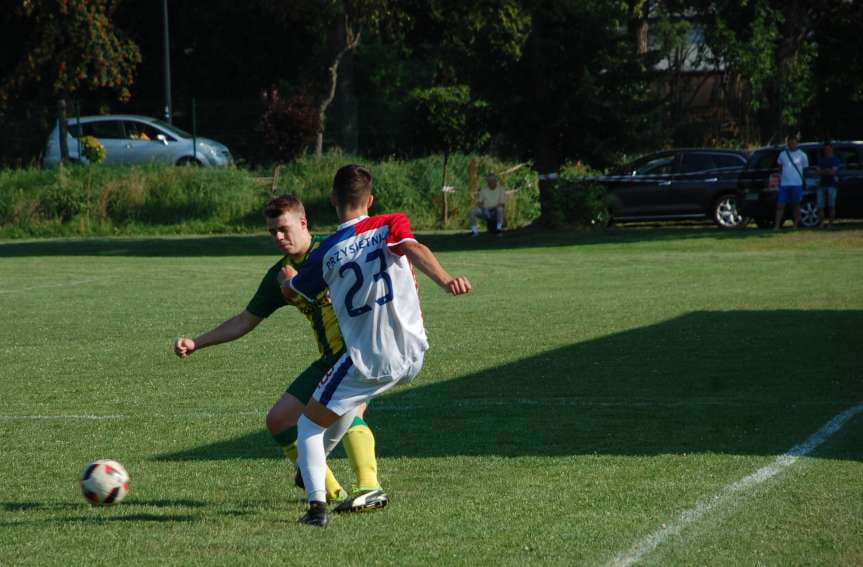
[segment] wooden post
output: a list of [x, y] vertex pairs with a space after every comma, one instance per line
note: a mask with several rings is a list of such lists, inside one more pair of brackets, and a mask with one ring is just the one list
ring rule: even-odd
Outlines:
[[279, 164], [275, 167], [272, 180], [271, 187], [271, 195], [276, 197], [276, 191], [277, 191], [280, 174], [280, 171], [283, 165]]
[[455, 187], [451, 186], [444, 185], [442, 188], [444, 208], [444, 213], [443, 228], [446, 228], [448, 221], [448, 193], [455, 193]]

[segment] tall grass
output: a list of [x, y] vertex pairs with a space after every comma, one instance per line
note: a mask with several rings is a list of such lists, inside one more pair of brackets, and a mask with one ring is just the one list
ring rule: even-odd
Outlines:
[[[262, 206], [271, 195], [271, 184], [247, 170], [155, 166], [91, 166], [65, 167], [57, 170], [25, 169], [0, 171], [0, 237], [127, 235], [163, 233], [228, 233], [260, 230]], [[412, 161], [391, 160], [373, 163], [333, 151], [320, 159], [305, 157], [280, 168], [276, 193], [292, 193], [304, 201], [312, 228], [318, 230], [330, 229], [337, 221], [329, 200], [332, 177], [337, 169], [347, 163], [363, 163], [373, 171], [376, 201], [373, 212], [402, 211], [410, 215], [414, 227], [420, 229], [443, 227], [442, 156], [434, 156]], [[448, 228], [465, 227], [473, 196], [469, 188], [469, 164], [475, 158], [477, 177], [489, 172], [502, 172], [512, 165], [488, 157], [450, 156], [447, 184], [455, 187], [455, 192], [448, 195]], [[526, 224], [538, 215], [538, 192], [533, 175], [526, 167], [504, 177], [504, 184], [515, 190], [509, 203], [508, 222], [511, 226]]]

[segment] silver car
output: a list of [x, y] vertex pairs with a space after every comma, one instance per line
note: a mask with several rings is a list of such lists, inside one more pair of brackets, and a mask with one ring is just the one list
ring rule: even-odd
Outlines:
[[[172, 125], [157, 119], [135, 115], [76, 116], [67, 120], [68, 130], [67, 140], [70, 159], [86, 163], [87, 159], [79, 154], [79, 137], [92, 136], [98, 139], [107, 151], [104, 163], [115, 165], [157, 163], [184, 165], [226, 166], [232, 163], [232, 156], [226, 146], [209, 138], [196, 137]], [[48, 138], [43, 163], [43, 167], [57, 167], [60, 157], [58, 126], [55, 126]]]

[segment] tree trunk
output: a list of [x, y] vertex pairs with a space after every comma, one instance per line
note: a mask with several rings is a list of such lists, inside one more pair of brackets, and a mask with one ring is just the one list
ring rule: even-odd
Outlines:
[[776, 76], [774, 80], [774, 107], [771, 117], [773, 130], [779, 137], [779, 143], [783, 143], [786, 136], [796, 132], [796, 125], [790, 122], [796, 122], [796, 117], [786, 118], [785, 113], [786, 99], [790, 98], [789, 91], [800, 87], [792, 83], [792, 73], [791, 68], [795, 61], [800, 55], [800, 49], [804, 42], [809, 29], [806, 8], [801, 0], [792, 0], [781, 8], [785, 18], [782, 25], [779, 45], [776, 51]]
[[[336, 93], [340, 119], [340, 138], [342, 149], [351, 154], [357, 154], [359, 149], [358, 120], [359, 111], [354, 82], [355, 56], [354, 51], [350, 50], [345, 55], [341, 63], [339, 73], [339, 83]], [[344, 25], [340, 25], [340, 33], [342, 37], [347, 37], [347, 30], [344, 29]]]
[[344, 17], [345, 43], [343, 48], [338, 51], [332, 64], [328, 69], [329, 79], [329, 87], [328, 92], [319, 106], [318, 115], [319, 120], [315, 152], [317, 158], [322, 157], [323, 149], [323, 139], [326, 126], [326, 113], [329, 106], [335, 97], [336, 89], [339, 77], [339, 66], [344, 55], [358, 45], [360, 38], [360, 32], [354, 35], [349, 17], [345, 12]]
[[448, 169], [449, 149], [447, 148], [444, 153], [443, 173], [442, 184], [442, 192], [444, 200], [444, 213], [442, 221], [442, 228], [446, 228], [448, 221], [448, 201], [446, 192], [448, 176]]
[[542, 21], [538, 15], [533, 19], [533, 28], [529, 39], [530, 43], [531, 68], [530, 95], [533, 112], [534, 142], [533, 140], [534, 167], [539, 175], [540, 216], [536, 222], [543, 226], [554, 226], [558, 224], [560, 213], [555, 206], [556, 175], [560, 164], [555, 124], [558, 108], [550, 99], [551, 95], [547, 81], [553, 80], [546, 71], [546, 53]]
[[68, 128], [67, 119], [67, 107], [65, 98], [60, 98], [58, 101], [58, 128], [60, 156], [60, 161], [64, 164], [69, 161], [69, 157], [67, 139]]

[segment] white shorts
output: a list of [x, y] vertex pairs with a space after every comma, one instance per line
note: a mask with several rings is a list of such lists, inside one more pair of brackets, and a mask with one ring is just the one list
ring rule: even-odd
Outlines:
[[345, 353], [325, 375], [319, 383], [314, 392], [312, 397], [330, 410], [340, 416], [397, 385], [404, 385], [410, 383], [421, 370], [424, 358], [423, 354], [411, 365], [405, 375], [398, 379], [372, 380], [361, 374], [354, 365], [348, 353]]

